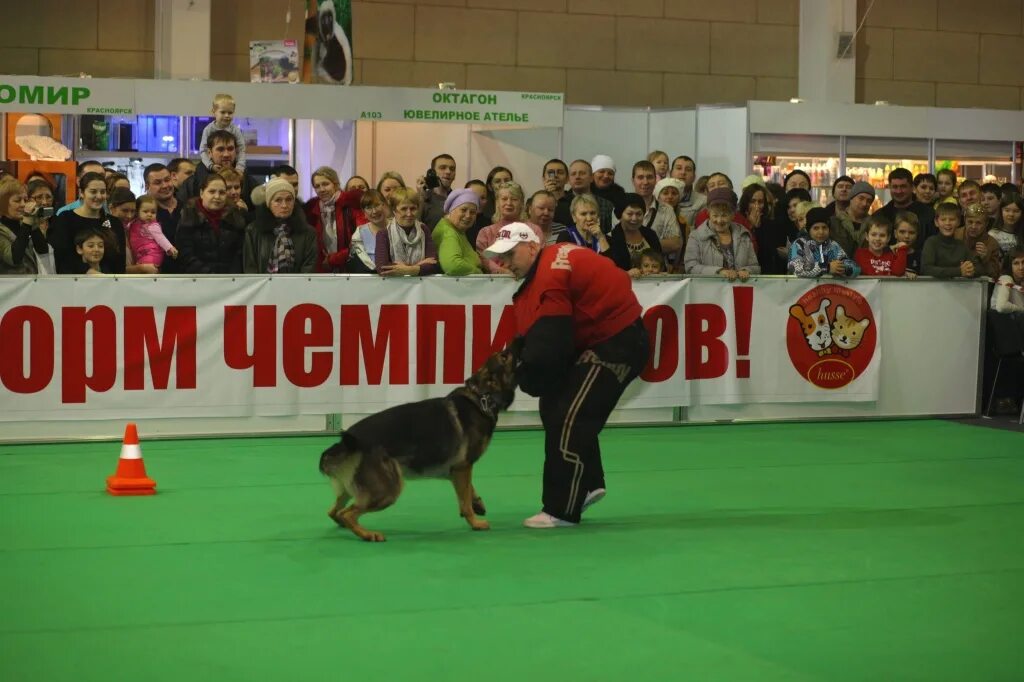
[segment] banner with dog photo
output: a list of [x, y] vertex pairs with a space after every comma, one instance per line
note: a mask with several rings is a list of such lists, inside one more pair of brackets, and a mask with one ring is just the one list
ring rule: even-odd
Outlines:
[[703, 342], [698, 328], [691, 329], [686, 341], [706, 346], [700, 350], [707, 359], [717, 354], [735, 361], [716, 368], [701, 381], [691, 382], [691, 400], [696, 404], [780, 403], [791, 402], [857, 402], [878, 400], [881, 376], [881, 323], [880, 287], [878, 279], [821, 281], [797, 279], [758, 282], [753, 286], [724, 287], [717, 280], [695, 279], [691, 299], [703, 305], [715, 304], [720, 320], [710, 322], [728, 331]]
[[352, 31], [352, 9], [350, 0], [308, 0], [305, 27], [304, 54], [302, 69], [303, 83], [320, 84], [349, 85], [353, 82]]

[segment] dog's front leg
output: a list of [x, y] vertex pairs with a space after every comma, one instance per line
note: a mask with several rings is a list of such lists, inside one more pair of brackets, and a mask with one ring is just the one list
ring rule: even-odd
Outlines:
[[458, 500], [460, 513], [474, 530], [488, 530], [490, 527], [488, 522], [477, 517], [473, 507], [474, 490], [471, 481], [472, 466], [468, 465], [464, 467], [453, 468], [451, 472], [451, 478]]

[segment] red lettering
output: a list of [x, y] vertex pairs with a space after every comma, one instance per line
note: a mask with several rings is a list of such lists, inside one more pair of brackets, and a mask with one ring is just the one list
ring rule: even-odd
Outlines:
[[152, 307], [129, 307], [124, 307], [124, 389], [129, 390], [144, 390], [146, 369], [150, 369], [153, 388], [161, 390], [168, 388], [172, 359], [175, 359], [175, 389], [195, 389], [197, 370], [196, 347], [197, 325], [195, 307], [177, 306], [168, 307], [164, 317], [163, 337], [158, 336], [155, 312]]
[[[679, 360], [679, 325], [676, 313], [671, 306], [659, 305], [651, 308], [644, 313], [643, 322], [648, 334], [650, 346], [648, 364], [639, 376], [642, 380], [652, 383], [664, 382], [675, 374]], [[657, 333], [660, 325], [660, 339]]]
[[[62, 402], [67, 403], [85, 403], [87, 388], [97, 392], [105, 392], [111, 389], [116, 381], [117, 367], [117, 320], [113, 310], [105, 306], [98, 306], [87, 309], [83, 307], [62, 308]], [[92, 373], [86, 374], [86, 353], [91, 347]], [[86, 336], [86, 325], [91, 326], [91, 339]]]
[[422, 304], [417, 306], [417, 341], [416, 345], [417, 371], [416, 379], [418, 384], [433, 384], [436, 380], [436, 362], [438, 331], [438, 324], [444, 324], [443, 357], [442, 380], [443, 384], [462, 384], [465, 380], [466, 308], [462, 305]]
[[[0, 381], [10, 391], [23, 394], [39, 392], [48, 386], [53, 376], [54, 366], [54, 329], [53, 322], [46, 310], [33, 306], [17, 306], [8, 311], [0, 320]], [[24, 329], [27, 324], [28, 330], [29, 367], [27, 375], [23, 374], [26, 349]]]
[[321, 385], [329, 378], [333, 365], [332, 351], [310, 352], [310, 369], [306, 372], [306, 348], [329, 347], [333, 346], [333, 322], [328, 311], [318, 305], [310, 304], [301, 304], [290, 309], [285, 316], [283, 326], [282, 358], [285, 377], [295, 386], [309, 388]]
[[501, 350], [514, 338], [516, 327], [514, 308], [510, 305], [506, 305], [503, 309], [493, 336], [491, 332], [491, 305], [472, 305], [472, 346], [471, 371], [475, 371], [481, 367], [491, 355]]
[[[727, 329], [727, 318], [724, 310], [715, 304], [687, 304], [685, 310], [685, 374], [687, 380], [716, 378], [724, 375], [728, 367], [729, 356], [727, 345], [720, 339]], [[704, 350], [707, 349], [707, 360], [704, 359]]]
[[276, 387], [276, 355], [277, 341], [276, 318], [276, 305], [255, 305], [253, 311], [252, 353], [249, 353], [248, 306], [224, 306], [223, 349], [225, 362], [231, 369], [242, 370], [253, 368], [253, 387]]
[[376, 335], [372, 330], [368, 305], [342, 305], [340, 326], [340, 385], [359, 385], [360, 358], [364, 359], [367, 384], [381, 385], [386, 353], [389, 361], [389, 384], [409, 384], [409, 354], [408, 305], [400, 304], [380, 305]]

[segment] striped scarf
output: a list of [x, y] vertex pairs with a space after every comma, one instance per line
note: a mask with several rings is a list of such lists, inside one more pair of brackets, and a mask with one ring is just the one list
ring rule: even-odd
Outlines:
[[273, 252], [269, 260], [267, 273], [271, 274], [282, 273], [289, 273], [294, 271], [294, 246], [289, 234], [287, 224], [283, 224], [274, 229], [275, 241]]

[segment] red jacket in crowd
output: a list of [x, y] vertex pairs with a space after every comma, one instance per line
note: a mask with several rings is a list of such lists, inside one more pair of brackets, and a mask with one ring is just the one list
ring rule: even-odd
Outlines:
[[318, 252], [317, 271], [325, 273], [344, 272], [349, 256], [349, 249], [352, 237], [358, 227], [368, 222], [360, 206], [363, 190], [354, 190], [340, 193], [335, 203], [335, 221], [337, 232], [337, 251], [330, 253], [326, 251], [321, 213], [320, 198], [314, 197], [305, 203], [305, 212], [308, 223], [315, 229], [317, 236]]

